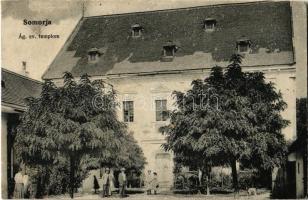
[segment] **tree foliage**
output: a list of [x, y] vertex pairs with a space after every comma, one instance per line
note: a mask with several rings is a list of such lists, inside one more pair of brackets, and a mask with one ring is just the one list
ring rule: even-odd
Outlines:
[[191, 89], [184, 93], [177, 91], [174, 92], [177, 107], [178, 108], [170, 113], [170, 125], [164, 127], [160, 130], [167, 136], [167, 141], [164, 145], [166, 150], [172, 150], [181, 161], [188, 166], [192, 163], [197, 164], [202, 169], [205, 163], [212, 165], [226, 165], [231, 166], [232, 170], [233, 184], [237, 192], [238, 186], [236, 167], [236, 161], [247, 167], [263, 169], [269, 169], [281, 165], [285, 155], [286, 149], [286, 144], [283, 136], [281, 130], [288, 125], [288, 121], [282, 118], [281, 113], [286, 107], [286, 103], [283, 101], [281, 93], [276, 91], [273, 83], [266, 83], [263, 72], [242, 72], [241, 65], [242, 56], [238, 55], [233, 55], [230, 60], [230, 64], [225, 71], [221, 67], [217, 66], [213, 67], [209, 76], [204, 80], [193, 80]]
[[128, 166], [132, 168], [142, 169], [145, 163], [145, 159], [141, 150], [132, 136], [127, 133], [127, 129], [125, 123], [118, 121], [116, 111], [116, 95], [114, 89], [107, 86], [101, 81], [91, 81], [88, 75], [81, 76], [80, 80], [76, 81], [71, 73], [65, 73], [63, 86], [57, 87], [52, 81], [46, 81], [43, 85], [41, 94], [39, 98], [28, 98], [28, 110], [21, 116], [21, 123], [18, 128], [15, 146], [17, 150], [18, 157], [27, 165], [32, 166], [43, 165], [47, 166], [51, 164], [63, 163], [62, 157], [69, 163], [70, 169], [66, 169], [70, 172], [71, 197], [75, 186], [76, 172], [92, 159], [92, 164], [99, 168], [99, 164], [104, 164], [114, 167]]

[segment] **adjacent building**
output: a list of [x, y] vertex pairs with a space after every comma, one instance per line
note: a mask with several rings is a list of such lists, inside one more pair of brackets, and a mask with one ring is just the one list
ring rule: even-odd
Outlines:
[[41, 92], [42, 83], [40, 82], [2, 68], [1, 70], [2, 74], [1, 81], [1, 171], [1, 178], [2, 198], [7, 199], [12, 195], [14, 188], [14, 176], [18, 169], [20, 163], [16, 163], [15, 158], [14, 148], [13, 146], [16, 133], [16, 129], [19, 123], [19, 118], [20, 114], [26, 110], [26, 104], [25, 99], [28, 97], [38, 97]]
[[143, 150], [148, 162], [146, 168], [158, 173], [159, 185], [164, 188], [171, 188], [173, 184], [173, 164], [172, 153], [163, 151], [161, 147], [165, 140], [163, 135], [157, 130], [168, 122], [165, 112], [174, 108], [173, 90], [185, 91], [189, 89], [192, 80], [206, 78], [209, 74], [211, 67], [218, 65], [224, 67], [228, 66], [228, 60], [233, 53], [239, 53], [245, 55], [242, 65], [244, 71], [264, 71], [267, 80], [275, 83], [276, 88], [282, 92], [284, 100], [289, 105], [282, 115], [292, 123], [282, 131], [287, 140], [294, 140], [296, 136], [296, 79], [298, 66], [307, 64], [307, 53], [303, 53], [302, 49], [307, 49], [307, 37], [301, 37], [300, 42], [295, 35], [301, 33], [302, 27], [307, 27], [304, 21], [293, 23], [293, 17], [306, 17], [305, 13], [289, 2], [256, 2], [216, 5], [133, 13], [84, 17], [80, 21], [42, 78], [52, 80], [59, 85], [63, 84], [62, 76], [65, 71], [69, 71], [76, 77], [86, 73], [94, 79], [102, 79], [114, 86], [118, 93], [118, 100], [120, 104], [118, 112], [119, 119], [127, 123], [130, 130]]

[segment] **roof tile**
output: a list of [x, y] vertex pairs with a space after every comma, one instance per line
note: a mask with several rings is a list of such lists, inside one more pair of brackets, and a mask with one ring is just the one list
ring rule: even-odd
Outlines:
[[25, 107], [26, 105], [25, 98], [30, 97], [37, 97], [41, 94], [42, 83], [36, 80], [31, 79], [27, 77], [23, 76], [2, 68], [2, 80], [4, 84], [2, 87], [1, 93], [2, 97], [1, 99], [2, 103], [15, 104], [13, 105], [21, 106]]
[[[258, 54], [260, 49], [267, 49], [268, 54], [274, 53], [279, 48], [279, 52], [292, 54], [292, 40], [291, 11], [289, 2], [256, 2], [254, 3], [220, 5], [158, 11], [115, 15], [92, 17], [83, 18], [81, 26], [76, 30], [73, 38], [69, 42], [53, 63], [45, 74], [43, 78], [58, 78], [63, 76], [63, 68], [68, 69], [75, 75], [81, 75], [85, 73], [92, 75], [104, 75], [114, 71], [118, 73], [125, 73], [130, 70], [135, 71], [134, 64], [139, 63], [155, 63], [160, 70], [163, 69], [165, 64], [170, 68], [170, 63], [159, 62], [162, 55], [162, 47], [169, 40], [174, 42], [179, 48], [176, 54], [177, 58], [192, 56], [199, 52], [211, 55], [213, 61], [218, 62], [227, 61], [236, 48], [236, 41], [246, 36], [251, 42], [252, 54]], [[95, 64], [89, 64], [87, 61], [87, 51], [93, 47], [102, 48], [106, 49], [105, 53], [101, 58], [99, 62]], [[208, 32], [204, 31], [203, 26], [204, 20], [208, 18], [216, 19], [217, 23], [214, 32]], [[131, 26], [137, 23], [144, 27], [142, 36], [136, 39], [131, 37]], [[123, 63], [131, 63], [123, 72], [114, 70], [114, 66]], [[281, 64], [281, 60], [273, 60], [273, 58], [269, 58], [268, 62], [265, 60], [261, 60], [264, 64]], [[293, 62], [293, 57], [289, 56], [283, 61], [288, 64]], [[176, 69], [181, 69], [176, 62], [171, 62], [171, 68]], [[148, 71], [145, 66], [138, 71]], [[69, 66], [62, 66], [66, 64]]]

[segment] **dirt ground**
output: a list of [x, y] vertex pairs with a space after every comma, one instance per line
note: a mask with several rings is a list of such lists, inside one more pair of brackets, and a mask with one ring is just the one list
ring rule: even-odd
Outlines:
[[[179, 199], [184, 200], [198, 200], [205, 199], [214, 200], [219, 199], [217, 200], [238, 199], [246, 199], [257, 200], [270, 199], [270, 192], [266, 192], [258, 195], [247, 196], [249, 195], [242, 194], [235, 198], [233, 194], [224, 195], [220, 194], [210, 195], [209, 196], [205, 195], [197, 195], [199, 194], [193, 195], [169, 194], [163, 195], [162, 194], [154, 195], [138, 194], [130, 195], [127, 197], [122, 199], [129, 200], [132, 199], [141, 200], [145, 199], [148, 200], [162, 200], [160, 199], [167, 200]], [[103, 199], [100, 195], [94, 194], [76, 194], [74, 198], [75, 199]], [[69, 195], [64, 195], [66, 196], [58, 196], [50, 197], [47, 199], [69, 199]], [[116, 194], [111, 197], [105, 198], [106, 200], [115, 199], [121, 199], [120, 197]]]

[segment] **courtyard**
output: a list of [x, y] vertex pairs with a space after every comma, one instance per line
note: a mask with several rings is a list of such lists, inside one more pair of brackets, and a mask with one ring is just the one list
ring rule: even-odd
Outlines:
[[[15, 20], [22, 26], [4, 32], [5, 44], [1, 80], [1, 198], [25, 199], [29, 198], [56, 199], [121, 199], [228, 199], [308, 198], [308, 124], [307, 77], [307, 16], [308, 6], [307, 2], [277, 1], [233, 2], [223, 3], [215, 2], [183, 3], [179, 0], [170, 1], [169, 7], [161, 0], [149, 3], [143, 0], [136, 0], [136, 5], [130, 1], [127, 5], [123, 2], [115, 4], [101, 0], [64, 1], [33, 4], [34, 0], [3, 1], [4, 28], [9, 30]], [[109, 6], [116, 8], [111, 12], [103, 9]], [[39, 43], [38, 47], [31, 42], [25, 45], [30, 39]], [[43, 31], [43, 27], [48, 28], [49, 32]], [[25, 26], [34, 28], [24, 30]], [[146, 6], [140, 9], [140, 3]]]
[[[156, 195], [136, 194], [132, 194], [125, 198], [126, 199], [141, 199], [139, 200], [145, 199], [150, 200], [163, 199], [167, 200], [176, 199], [190, 200], [205, 199], [209, 199], [213, 200], [220, 199], [218, 200], [230, 199], [234, 198], [234, 196], [231, 192], [231, 194], [224, 194], [204, 195], [192, 195], [172, 194], [160, 194]], [[235, 199], [256, 199], [261, 200], [266, 199], [270, 199], [270, 193], [269, 191], [265, 191], [261, 193], [261, 194], [249, 196], [245, 193], [241, 192], [238, 198]], [[103, 199], [100, 195], [96, 194], [76, 194], [75, 199]], [[69, 199], [69, 195], [67, 194], [68, 195], [54, 196], [50, 196], [49, 199]], [[121, 198], [117, 195], [119, 194], [115, 194], [111, 197], [104, 199], [117, 199]]]

